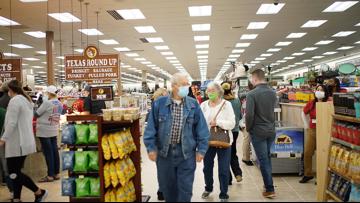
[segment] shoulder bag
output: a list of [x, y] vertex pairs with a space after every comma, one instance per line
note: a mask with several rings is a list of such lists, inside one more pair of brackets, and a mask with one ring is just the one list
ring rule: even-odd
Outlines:
[[[227, 148], [231, 147], [229, 132], [229, 131], [223, 129], [217, 126], [215, 127], [211, 127], [210, 132], [210, 136], [209, 145], [210, 147], [221, 148]], [[214, 119], [216, 121], [217, 118], [223, 109], [226, 103], [226, 100], [222, 105], [220, 109], [216, 115]]]

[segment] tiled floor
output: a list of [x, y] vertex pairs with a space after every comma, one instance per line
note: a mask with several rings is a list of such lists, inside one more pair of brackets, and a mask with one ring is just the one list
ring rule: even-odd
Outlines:
[[[230, 201], [257, 202], [273, 201], [280, 202], [311, 202], [316, 201], [316, 187], [313, 182], [305, 185], [298, 184], [299, 177], [293, 176], [288, 176], [274, 177], [277, 194], [277, 198], [273, 200], [264, 199], [261, 194], [263, 186], [261, 175], [259, 171], [256, 167], [247, 167], [241, 163], [244, 175], [244, 180], [240, 183], [236, 183], [229, 188]], [[152, 196], [151, 201], [157, 201], [156, 193], [158, 188], [157, 184], [156, 169], [155, 164], [147, 159], [145, 148], [142, 149], [143, 157], [142, 175], [143, 185], [143, 194]], [[218, 202], [219, 186], [217, 177], [214, 177], [215, 182], [214, 186], [215, 190], [208, 200], [201, 199], [201, 195], [204, 189], [204, 183], [202, 170], [203, 166], [202, 164], [198, 164], [193, 191], [194, 192], [193, 201], [200, 202]], [[68, 201], [68, 197], [61, 197], [61, 187], [60, 182], [54, 182], [56, 183], [39, 184], [40, 187], [48, 189], [50, 193], [48, 200], [50, 202], [58, 201], [59, 202], [64, 202]], [[30, 159], [28, 164], [35, 164], [38, 166], [43, 166], [44, 162], [43, 157], [39, 154]], [[8, 201], [9, 196], [5, 187], [0, 187], [0, 202]], [[24, 189], [22, 200], [25, 201], [33, 201], [33, 195], [28, 190]], [[42, 169], [34, 171], [27, 172], [37, 179], [46, 171]], [[217, 167], [215, 167], [214, 174], [217, 174]]]

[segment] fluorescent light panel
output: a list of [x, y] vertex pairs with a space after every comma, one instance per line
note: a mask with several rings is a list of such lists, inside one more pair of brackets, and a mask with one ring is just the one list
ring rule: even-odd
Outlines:
[[117, 12], [123, 19], [128, 20], [145, 19], [145, 18], [144, 14], [140, 11], [142, 10], [136, 9], [125, 9], [123, 10], [117, 10]]
[[206, 50], [202, 50], [204, 51], [197, 51], [197, 54], [208, 54], [210, 52]]
[[174, 53], [172, 52], [161, 52], [161, 54], [165, 56], [174, 55]]
[[306, 48], [305, 48], [301, 51], [313, 51], [319, 48], [317, 47], [308, 47]]
[[327, 20], [311, 20], [307, 21], [303, 26], [302, 24], [302, 28], [312, 28], [319, 27], [323, 24], [327, 22]]
[[192, 30], [195, 31], [209, 31], [211, 28], [211, 24], [193, 24], [192, 26]]
[[332, 37], [346, 37], [356, 32], [354, 31], [343, 31], [339, 32], [333, 35]]
[[272, 49], [268, 49], [267, 52], [277, 52], [281, 50], [281, 48], [270, 48]]
[[332, 55], [337, 53], [339, 53], [334, 51], [332, 52], [326, 52], [322, 55]]
[[262, 4], [258, 10], [256, 14], [260, 15], [261, 14], [277, 14], [285, 5], [285, 3], [279, 3], [278, 5], [270, 4]]
[[70, 13], [64, 12], [66, 13], [52, 13], [48, 14], [48, 15], [56, 20], [57, 20], [63, 23], [65, 23], [80, 22], [82, 21], [78, 18], [74, 16]]
[[308, 33], [291, 33], [286, 37], [289, 38], [301, 38], [307, 34]]
[[338, 50], [348, 50], [354, 48], [354, 46], [344, 46], [337, 49]]
[[323, 56], [315, 56], [311, 58], [315, 59], [320, 59], [325, 57]]
[[295, 59], [295, 57], [284, 57], [285, 60], [290, 60]]
[[250, 22], [247, 28], [248, 29], [265, 29], [266, 27], [269, 23], [270, 22]]
[[100, 42], [106, 45], [116, 45], [120, 43], [113, 39], [108, 39], [106, 40], [99, 40]]
[[233, 54], [229, 55], [229, 58], [239, 58], [240, 56], [240, 54]]
[[86, 35], [90, 36], [105, 35], [100, 31], [99, 30], [92, 28], [94, 29], [79, 29], [78, 31]]
[[189, 12], [189, 15], [192, 17], [207, 16], [211, 16], [212, 14], [212, 6], [192, 6], [188, 8]]
[[146, 40], [150, 43], [161, 43], [165, 41], [161, 38], [159, 37], [155, 37], [153, 38], [146, 38]]
[[135, 26], [137, 27], [133, 27], [138, 31], [136, 32], [143, 33], [156, 33], [156, 31], [154, 27], [152, 26]]
[[19, 23], [14, 21], [1, 16], [0, 17], [0, 26], [13, 26], [20, 25]]
[[33, 37], [41, 39], [39, 38], [46, 38], [46, 33], [39, 31], [33, 31], [29, 32], [23, 32], [26, 34]]
[[258, 35], [259, 34], [243, 34], [240, 39], [241, 40], [249, 40], [256, 39]]
[[304, 52], [297, 52], [299, 53], [294, 53], [291, 55], [296, 56], [301, 56], [305, 54]]
[[210, 36], [194, 36], [194, 41], [209, 41], [210, 40]]
[[36, 53], [43, 55], [46, 55], [48, 53], [45, 51], [37, 51]]
[[243, 49], [235, 49], [231, 52], [234, 53], [243, 53], [246, 51]]
[[266, 54], [261, 54], [261, 57], [269, 57], [273, 55], [273, 54], [268, 53]]
[[288, 41], [286, 42], [279, 42], [274, 46], [287, 46], [293, 43]]
[[322, 11], [325, 12], [343, 12], [345, 11], [357, 3], [359, 2], [357, 1], [337, 1], [335, 2], [324, 10]]
[[118, 48], [113, 48], [117, 51], [122, 52], [126, 52], [130, 51], [130, 49], [126, 47], [116, 47]]
[[19, 55], [12, 53], [4, 53], [3, 52], [4, 56], [11, 57], [15, 57], [19, 56]]
[[85, 51], [82, 49], [75, 49], [74, 51], [79, 53], [83, 53]]
[[327, 45], [334, 42], [334, 40], [323, 40], [318, 42], [314, 45]]
[[28, 45], [22, 44], [10, 44], [9, 46], [21, 49], [30, 49], [34, 47]]
[[252, 44], [250, 43], [237, 43], [236, 46], [237, 47], [243, 48], [248, 47]]
[[39, 61], [41, 59], [33, 58], [23, 58], [24, 60], [31, 61]]
[[208, 49], [209, 48], [209, 44], [198, 44], [197, 46], [196, 44], [196, 49]]
[[255, 61], [261, 61], [266, 60], [266, 58], [255, 58]]

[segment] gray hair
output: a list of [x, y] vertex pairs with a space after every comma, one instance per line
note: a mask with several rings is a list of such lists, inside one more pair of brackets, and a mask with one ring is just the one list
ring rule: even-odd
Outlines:
[[172, 86], [177, 85], [179, 84], [181, 79], [187, 78], [187, 74], [185, 74], [180, 72], [175, 74], [174, 74], [170, 81]]
[[207, 88], [211, 87], [215, 89], [219, 95], [220, 99], [221, 98], [224, 96], [224, 92], [223, 88], [219, 84], [215, 82], [210, 82], [212, 83], [208, 84]]

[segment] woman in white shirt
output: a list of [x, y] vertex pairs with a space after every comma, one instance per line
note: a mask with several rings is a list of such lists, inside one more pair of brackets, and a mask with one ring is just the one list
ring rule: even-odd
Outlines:
[[[209, 100], [203, 103], [202, 103], [201, 107], [208, 124], [209, 129], [212, 127], [219, 127], [224, 130], [228, 131], [230, 139], [229, 146], [231, 146], [232, 141], [233, 137], [231, 132], [235, 125], [236, 124], [234, 111], [231, 103], [223, 99], [224, 91], [220, 85], [215, 83], [208, 84], [207, 93]], [[202, 196], [203, 200], [204, 199], [208, 198], [213, 191], [213, 186], [214, 182], [213, 177], [214, 160], [216, 155], [218, 156], [218, 160], [220, 187], [221, 192], [219, 196], [221, 202], [227, 202], [229, 198], [228, 193], [229, 176], [230, 172], [231, 151], [231, 147], [227, 148], [221, 148], [209, 147], [204, 159], [204, 167], [205, 185], [206, 183], [205, 191]], [[218, 111], [219, 113], [216, 119], [215, 118]]]

